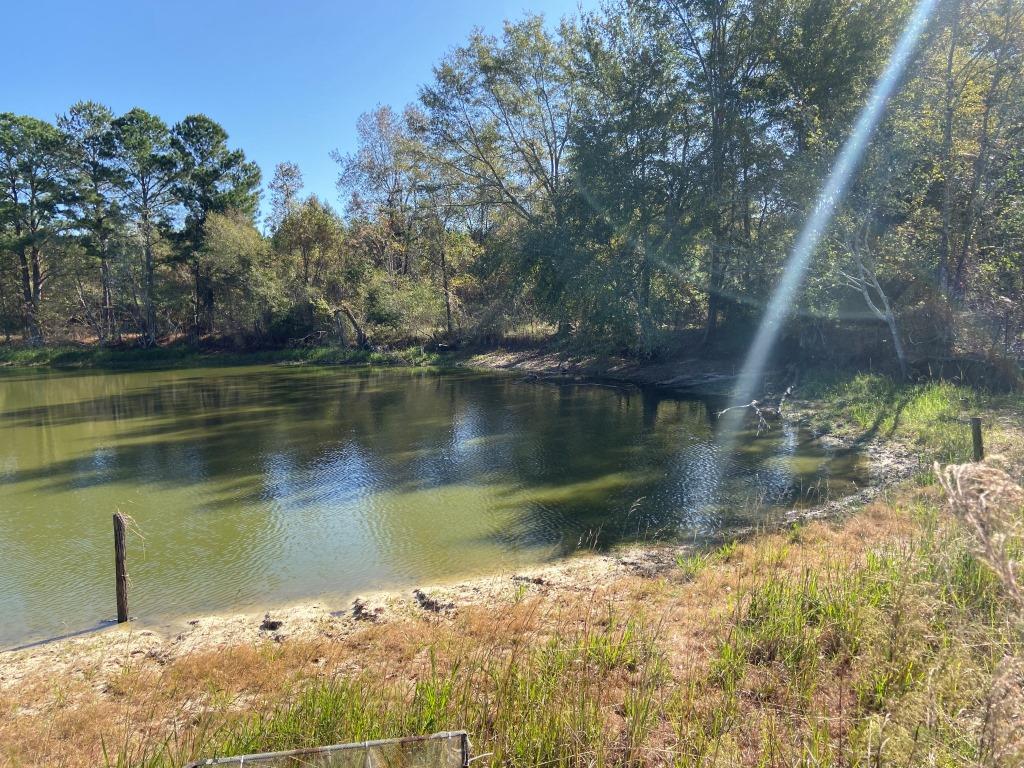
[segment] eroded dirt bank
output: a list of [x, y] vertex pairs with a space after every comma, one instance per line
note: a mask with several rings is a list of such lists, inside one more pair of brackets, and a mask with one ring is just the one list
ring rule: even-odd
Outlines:
[[661, 362], [642, 361], [631, 358], [575, 355], [543, 348], [520, 350], [494, 350], [474, 355], [466, 359], [463, 364], [469, 367], [512, 370], [546, 380], [585, 383], [615, 383], [658, 387], [670, 391], [720, 395], [727, 393], [737, 380], [737, 365], [731, 361], [698, 358]]
[[529, 594], [554, 597], [607, 585], [632, 574], [654, 575], [672, 566], [679, 548], [666, 545], [622, 548], [607, 554], [586, 552], [552, 564], [450, 583], [362, 594], [336, 604], [320, 601], [276, 607], [260, 613], [225, 613], [185, 618], [161, 626], [131, 623], [85, 635], [58, 640], [0, 654], [0, 692], [20, 684], [41, 673], [48, 676], [83, 679], [112, 674], [130, 660], [162, 665], [193, 654], [239, 644], [345, 638], [370, 625], [427, 617], [450, 618], [468, 607], [498, 603]]

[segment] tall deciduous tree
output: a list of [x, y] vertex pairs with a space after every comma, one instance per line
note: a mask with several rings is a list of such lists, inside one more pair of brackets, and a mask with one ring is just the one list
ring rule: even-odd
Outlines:
[[352, 193], [352, 208], [383, 226], [382, 265], [392, 274], [409, 275], [411, 268], [413, 228], [412, 224], [418, 191], [418, 172], [410, 146], [411, 139], [405, 117], [388, 107], [379, 107], [373, 111], [361, 115], [357, 124], [358, 147], [355, 153], [343, 155], [336, 152], [331, 155], [340, 166], [338, 185], [339, 191]]
[[286, 301], [280, 274], [274, 269], [270, 244], [255, 227], [249, 213], [229, 210], [225, 212], [212, 211], [206, 216], [202, 245], [196, 257], [210, 291], [217, 296], [218, 312], [211, 331], [244, 337], [264, 338], [274, 314], [284, 308]]
[[572, 196], [567, 180], [571, 171], [571, 133], [578, 107], [577, 84], [570, 69], [569, 26], [552, 33], [541, 16], [529, 16], [518, 22], [507, 22], [500, 38], [478, 32], [435, 68], [435, 81], [421, 90], [421, 101], [428, 115], [428, 140], [447, 173], [464, 188], [464, 197], [475, 202], [482, 215], [478, 228], [483, 232], [521, 228], [524, 238], [505, 240], [507, 252], [516, 262], [514, 269], [538, 276], [528, 284], [519, 283], [520, 293], [536, 288], [534, 294], [549, 316], [557, 320], [563, 331], [569, 331], [571, 317], [563, 300], [570, 275], [564, 264], [569, 259], [567, 205]]
[[432, 137], [450, 170], [487, 202], [528, 222], [557, 206], [560, 190], [569, 169], [570, 133], [577, 106], [577, 93], [568, 66], [569, 51], [562, 34], [551, 34], [540, 16], [530, 16], [519, 22], [507, 22], [501, 39], [475, 32], [466, 46], [458, 49], [435, 69], [435, 81], [422, 89], [421, 100], [429, 114]]
[[297, 164], [290, 162], [281, 162], [276, 165], [274, 175], [268, 187], [270, 194], [270, 203], [271, 209], [265, 223], [269, 234], [276, 232], [285, 218], [293, 211], [299, 202], [298, 196], [304, 185], [301, 169]]
[[[586, 17], [576, 44], [575, 70], [582, 86], [579, 115], [573, 126], [575, 189], [589, 222], [585, 235], [597, 248], [586, 250], [592, 282], [578, 286], [599, 297], [608, 282], [618, 284], [624, 292], [621, 312], [606, 315], [607, 321], [619, 326], [615, 331], [647, 353], [656, 348], [653, 286], [659, 281], [679, 282], [684, 274], [692, 280], [692, 270], [682, 256], [692, 235], [695, 186], [696, 135], [692, 100], [681, 78], [680, 57], [666, 25], [651, 23], [650, 12], [634, 3], [623, 3], [615, 14]], [[610, 330], [599, 326], [598, 333]]]

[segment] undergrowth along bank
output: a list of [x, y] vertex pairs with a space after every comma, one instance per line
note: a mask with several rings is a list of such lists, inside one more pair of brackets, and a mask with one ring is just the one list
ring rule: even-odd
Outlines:
[[66, 369], [107, 369], [116, 370], [249, 365], [279, 363], [335, 365], [350, 364], [423, 366], [439, 364], [445, 355], [425, 351], [422, 347], [409, 347], [388, 351], [369, 351], [345, 347], [319, 346], [250, 351], [228, 351], [206, 350], [187, 346], [149, 347], [118, 347], [68, 346], [22, 347], [0, 345], [0, 366]]
[[859, 373], [850, 377], [811, 375], [799, 386], [800, 397], [814, 402], [810, 415], [813, 426], [856, 444], [892, 440], [911, 446], [928, 467], [934, 461], [954, 463], [968, 460], [973, 455], [969, 419], [976, 415], [984, 417], [986, 435], [995, 439], [995, 446], [1013, 449], [1000, 443], [1005, 437], [1007, 422], [1024, 417], [1024, 393], [1006, 394], [988, 393], [947, 381], [933, 381], [906, 383], [883, 375]]

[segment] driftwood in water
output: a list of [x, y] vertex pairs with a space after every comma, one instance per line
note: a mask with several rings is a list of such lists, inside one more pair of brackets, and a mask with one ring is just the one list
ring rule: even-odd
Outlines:
[[783, 405], [793, 392], [793, 386], [789, 386], [778, 400], [767, 399], [760, 401], [756, 399], [747, 404], [732, 406], [716, 413], [719, 419], [727, 412], [742, 409], [746, 409], [758, 419], [758, 436], [762, 432], [770, 429], [770, 421], [776, 421], [781, 418]]

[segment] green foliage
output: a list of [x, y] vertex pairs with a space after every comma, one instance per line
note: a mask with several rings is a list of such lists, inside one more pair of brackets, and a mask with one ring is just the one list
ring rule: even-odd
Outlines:
[[[99, 103], [79, 102], [53, 124], [7, 113], [0, 118], [0, 315], [3, 331], [35, 344], [47, 336], [152, 343], [179, 338], [271, 343], [322, 341], [367, 346], [463, 336], [494, 339], [528, 323], [554, 327], [563, 342], [596, 352], [649, 356], [704, 353], [737, 354], [748, 342], [817, 191], [900, 33], [913, 3], [870, 0], [695, 2], [619, 0], [556, 26], [535, 15], [508, 22], [498, 36], [477, 31], [439, 63], [416, 104], [400, 109], [380, 105], [358, 119], [358, 144], [350, 154], [336, 154], [344, 215], [314, 196], [301, 198], [302, 172], [292, 163], [280, 163], [269, 186], [271, 208], [258, 265], [252, 237], [209, 243], [211, 215], [255, 221], [260, 172], [212, 118], [193, 113], [172, 126], [139, 107], [117, 117]], [[1024, 154], [1018, 135], [1024, 112], [1022, 29], [1015, 3], [945, 4], [921, 42], [905, 83], [894, 96], [813, 263], [791, 327], [789, 354], [805, 359], [898, 369], [906, 375], [967, 356], [1011, 386], [1018, 382], [1022, 339]]]
[[42, 341], [41, 314], [44, 287], [51, 248], [57, 238], [61, 206], [69, 195], [64, 182], [67, 159], [67, 146], [63, 135], [49, 123], [30, 117], [0, 112], [0, 248], [16, 257], [6, 262], [7, 269], [16, 269], [20, 279], [20, 311], [25, 339], [33, 344]]
[[428, 366], [445, 363], [445, 356], [424, 351], [421, 347], [411, 347], [394, 351], [370, 351], [351, 348], [324, 345], [255, 351], [204, 351], [184, 344], [153, 348], [125, 347], [94, 348], [77, 346], [67, 347], [56, 345], [44, 347], [0, 347], [0, 367], [31, 367], [44, 366], [59, 369], [133, 369], [265, 364], [270, 363], [295, 364], [302, 363], [326, 365], [365, 364], [384, 366]]
[[675, 561], [681, 572], [682, 578], [686, 581], [691, 580], [708, 567], [718, 563], [729, 563], [735, 554], [739, 543], [735, 539], [724, 544], [717, 549], [709, 552], [683, 553], [677, 555]]
[[[196, 274], [201, 275], [201, 288], [217, 298], [216, 307], [220, 327], [226, 330], [233, 329], [243, 338], [247, 336], [262, 337], [267, 335], [272, 319], [288, 307], [287, 298], [281, 278], [274, 267], [269, 244], [254, 227], [250, 216], [231, 210], [225, 213], [210, 212], [206, 215], [200, 249], [194, 259]], [[208, 308], [211, 312], [215, 306], [211, 304]]]
[[430, 336], [433, 330], [441, 326], [444, 311], [443, 298], [428, 284], [399, 276], [391, 277], [377, 274], [372, 277], [366, 289], [367, 320], [379, 327], [382, 336], [391, 340], [405, 338], [422, 339]]
[[680, 570], [683, 580], [692, 580], [713, 561], [712, 556], [707, 553], [695, 553], [691, 554], [680, 554], [676, 556], [676, 564]]

